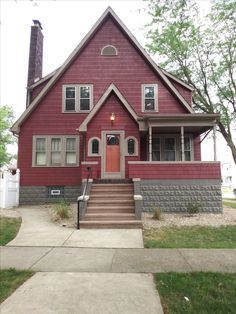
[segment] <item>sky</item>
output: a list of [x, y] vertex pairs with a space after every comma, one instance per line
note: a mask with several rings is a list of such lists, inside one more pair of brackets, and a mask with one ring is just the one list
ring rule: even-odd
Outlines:
[[[118, 0], [114, 1], [106, 0], [87, 1], [77, 0], [72, 1], [58, 0], [0, 0], [0, 17], [1, 21], [0, 28], [1, 45], [0, 52], [0, 106], [9, 105], [13, 107], [16, 119], [24, 112], [26, 101], [26, 87], [29, 51], [30, 35], [30, 28], [33, 23], [32, 20], [36, 19], [40, 21], [43, 28], [44, 40], [43, 63], [43, 77], [61, 66], [70, 54], [96, 22], [109, 5], [111, 7], [144, 48], [146, 42], [143, 27], [149, 21], [149, 17], [145, 8], [147, 8], [147, 2], [136, 0]], [[203, 160], [213, 160], [213, 141], [209, 139], [203, 142]], [[223, 149], [224, 145], [219, 136], [218, 141], [218, 156], [219, 160], [226, 160], [230, 159], [230, 153], [227, 147]], [[207, 1], [198, 1], [203, 4], [202, 9], [207, 9]], [[155, 63], [159, 61], [154, 57]]]

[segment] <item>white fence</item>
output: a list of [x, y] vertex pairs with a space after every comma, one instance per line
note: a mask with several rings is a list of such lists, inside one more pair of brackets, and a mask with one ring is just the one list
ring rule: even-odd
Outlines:
[[20, 174], [20, 170], [17, 169], [15, 174], [13, 174], [9, 171], [5, 170], [0, 170], [0, 208], [7, 208], [17, 206], [19, 205], [19, 194]]

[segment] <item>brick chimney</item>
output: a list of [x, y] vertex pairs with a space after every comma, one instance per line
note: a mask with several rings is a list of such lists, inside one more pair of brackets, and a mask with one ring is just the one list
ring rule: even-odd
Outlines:
[[28, 74], [28, 79], [27, 86], [29, 86], [33, 84], [38, 80], [42, 78], [42, 71], [43, 51], [43, 39], [42, 28], [41, 23], [37, 20], [33, 20], [34, 25], [32, 26], [31, 27], [30, 48], [29, 53]]

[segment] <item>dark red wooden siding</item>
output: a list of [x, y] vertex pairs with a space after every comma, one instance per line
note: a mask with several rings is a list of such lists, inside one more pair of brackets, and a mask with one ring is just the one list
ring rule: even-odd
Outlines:
[[183, 163], [176, 163], [158, 163], [150, 165], [146, 163], [134, 164], [129, 164], [129, 178], [154, 179], [214, 179], [220, 179], [221, 177], [220, 163], [188, 163], [189, 162]]
[[[76, 130], [85, 118], [87, 114], [69, 113], [62, 113], [62, 86], [65, 84], [93, 84], [94, 90], [93, 100], [95, 105], [100, 98], [111, 83], [116, 85], [138, 115], [141, 115], [141, 84], [158, 84], [158, 98], [159, 114], [167, 113], [171, 114], [180, 113], [187, 113], [185, 108], [181, 105], [141, 56], [111, 19], [108, 19], [99, 30], [83, 50], [77, 59], [72, 63], [68, 69], [42, 100], [39, 105], [25, 122], [21, 125], [21, 129], [19, 145], [19, 167], [21, 170], [21, 185], [57, 185], [61, 184], [70, 185], [75, 185], [79, 184], [81, 176], [81, 167], [50, 168], [42, 168], [32, 167], [32, 139], [33, 135], [75, 135], [79, 133]], [[107, 106], [104, 106], [93, 120], [93, 124], [95, 131], [89, 128], [88, 138], [93, 135], [99, 136], [101, 125], [104, 129], [108, 127], [105, 116], [112, 107], [117, 114], [117, 118], [114, 128], [125, 130], [126, 136], [133, 135], [138, 137], [137, 126], [125, 109], [112, 96], [107, 102]], [[108, 44], [113, 44], [118, 50], [118, 55], [113, 57], [107, 56], [101, 56], [101, 48]], [[83, 143], [82, 136], [80, 136], [80, 160], [84, 159], [83, 150]], [[34, 97], [38, 94], [43, 84], [34, 91]], [[127, 168], [127, 160], [130, 158], [126, 158], [126, 170]]]

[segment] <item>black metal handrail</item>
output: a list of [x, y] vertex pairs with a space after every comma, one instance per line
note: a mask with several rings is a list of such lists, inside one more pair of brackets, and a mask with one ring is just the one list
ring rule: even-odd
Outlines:
[[87, 177], [84, 188], [83, 192], [82, 197], [79, 197], [77, 201], [77, 229], [80, 229], [80, 221], [79, 212], [80, 202], [84, 202], [85, 201], [85, 197], [87, 190], [88, 184], [92, 171], [91, 172], [91, 167], [87, 167], [87, 172], [88, 170]]

